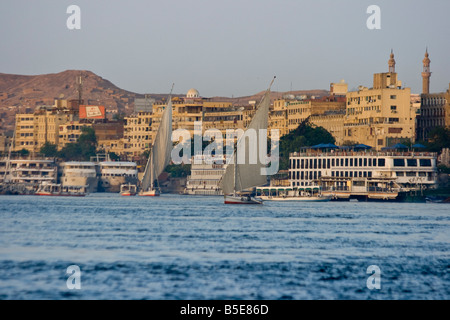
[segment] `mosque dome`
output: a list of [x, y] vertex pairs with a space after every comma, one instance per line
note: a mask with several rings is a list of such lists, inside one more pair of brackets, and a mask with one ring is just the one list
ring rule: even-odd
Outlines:
[[186, 97], [189, 98], [196, 98], [200, 97], [200, 95], [198, 91], [199, 90], [197, 90], [193, 88], [191, 89], [187, 92], [187, 93]]

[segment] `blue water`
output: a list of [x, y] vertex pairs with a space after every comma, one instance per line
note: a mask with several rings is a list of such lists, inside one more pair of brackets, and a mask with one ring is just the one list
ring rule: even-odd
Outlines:
[[[450, 299], [450, 205], [443, 204], [371, 203], [355, 202], [303, 203], [266, 202], [263, 206], [224, 206], [222, 197], [207, 197], [163, 195], [159, 198], [133, 197], [121, 197], [116, 194], [92, 194], [85, 198], [61, 198], [22, 196], [0, 196], [0, 299], [209, 299], [295, 299]], [[81, 290], [68, 290], [66, 268], [75, 264], [81, 269]], [[370, 265], [377, 265], [381, 271], [380, 289], [369, 290], [366, 284], [369, 276], [366, 272]]]

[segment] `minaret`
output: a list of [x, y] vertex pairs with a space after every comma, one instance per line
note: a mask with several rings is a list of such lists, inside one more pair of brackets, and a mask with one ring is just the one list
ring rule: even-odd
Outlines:
[[394, 54], [392, 48], [391, 50], [390, 59], [388, 63], [389, 65], [389, 73], [395, 73], [395, 68], [396, 62], [394, 58]]
[[425, 94], [429, 94], [430, 88], [430, 79], [431, 75], [430, 68], [430, 64], [431, 60], [429, 58], [428, 50], [426, 50], [425, 57], [423, 61], [423, 70], [422, 74], [423, 82], [423, 89], [422, 93]]

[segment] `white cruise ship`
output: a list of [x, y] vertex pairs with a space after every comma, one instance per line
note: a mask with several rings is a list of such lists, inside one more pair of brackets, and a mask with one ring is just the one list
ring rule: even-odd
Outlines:
[[57, 183], [57, 166], [54, 160], [43, 160], [27, 159], [25, 160], [6, 160], [0, 161], [0, 182], [8, 182], [12, 184], [26, 186], [30, 190], [36, 190], [42, 182], [51, 183]]
[[397, 197], [396, 192], [437, 188], [437, 154], [421, 152], [392, 152], [350, 151], [336, 150], [328, 152], [310, 150], [306, 152], [290, 153], [289, 181], [291, 187], [298, 187], [314, 185], [320, 185], [324, 190], [344, 198], [353, 195], [363, 195], [375, 198], [380, 197], [385, 200]]
[[[197, 157], [192, 159], [191, 170], [191, 175], [187, 177], [186, 187], [183, 194], [192, 195], [197, 195], [216, 196], [223, 195], [223, 192], [219, 184], [222, 177], [224, 173], [226, 168], [226, 164], [210, 164], [206, 163], [203, 157]], [[202, 164], [195, 164], [195, 159], [200, 160]]]
[[99, 168], [100, 180], [100, 187], [103, 191], [108, 192], [116, 193], [120, 192], [120, 186], [123, 184], [138, 184], [138, 173], [137, 164], [133, 162], [122, 162], [107, 161], [98, 163]]
[[63, 170], [63, 174], [61, 178], [61, 182], [64, 187], [74, 186], [87, 186], [87, 193], [93, 193], [97, 192], [98, 188], [98, 180], [96, 166], [95, 162], [67, 162], [62, 164]]

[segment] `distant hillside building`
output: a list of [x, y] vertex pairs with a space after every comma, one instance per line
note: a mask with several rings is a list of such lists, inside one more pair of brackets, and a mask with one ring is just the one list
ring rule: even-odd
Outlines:
[[7, 142], [7, 138], [4, 134], [0, 134], [0, 153], [3, 154], [7, 153], [8, 151]]
[[156, 101], [155, 99], [150, 97], [150, 95], [145, 95], [145, 97], [143, 98], [136, 98], [134, 101], [134, 113], [137, 114], [141, 112], [152, 113], [153, 111], [153, 105]]

